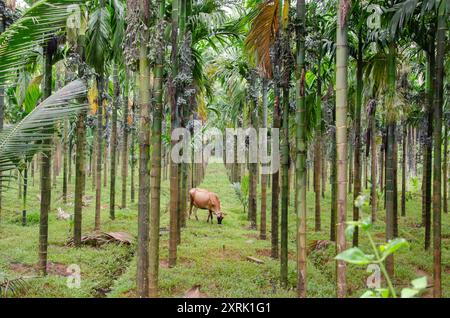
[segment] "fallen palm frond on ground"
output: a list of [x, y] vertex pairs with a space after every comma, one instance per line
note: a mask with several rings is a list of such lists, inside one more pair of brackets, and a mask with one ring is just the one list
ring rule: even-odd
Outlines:
[[[81, 244], [90, 246], [97, 247], [101, 246], [105, 244], [112, 244], [110, 243], [120, 244], [131, 245], [134, 239], [131, 234], [124, 232], [108, 232], [110, 233], [102, 232], [93, 232], [82, 236], [81, 240]], [[67, 246], [74, 246], [73, 237], [68, 241]]]
[[0, 298], [8, 298], [9, 296], [14, 297], [18, 296], [19, 293], [26, 288], [27, 283], [26, 282], [23, 278], [19, 277], [19, 278], [10, 279], [6, 277], [0, 277]]

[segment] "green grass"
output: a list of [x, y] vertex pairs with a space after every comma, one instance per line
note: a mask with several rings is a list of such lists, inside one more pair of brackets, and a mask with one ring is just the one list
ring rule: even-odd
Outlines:
[[[295, 241], [296, 219], [292, 201], [290, 206], [289, 223], [289, 285], [287, 289], [281, 288], [278, 282], [279, 272], [279, 260], [270, 259], [270, 240], [259, 240], [257, 231], [249, 230], [246, 216], [229, 182], [223, 164], [209, 165], [202, 187], [218, 193], [221, 200], [222, 209], [226, 215], [222, 226], [206, 223], [207, 212], [198, 210], [199, 221], [188, 220], [186, 228], [182, 230], [182, 241], [178, 251], [178, 262], [176, 267], [167, 269], [168, 241], [168, 232], [163, 231], [161, 238], [160, 295], [166, 297], [181, 296], [194, 285], [201, 285], [201, 293], [211, 297], [295, 297], [296, 268], [295, 261]], [[38, 278], [31, 266], [37, 263], [38, 235], [38, 225], [34, 216], [39, 212], [38, 189], [38, 176], [36, 175], [35, 186], [30, 186], [28, 205], [30, 221], [26, 227], [21, 226], [21, 202], [18, 198], [16, 190], [12, 189], [3, 194], [3, 208], [0, 229], [0, 272], [6, 273], [8, 277], [28, 276], [28, 290], [22, 292], [23, 297], [134, 297], [136, 265], [135, 247], [112, 245], [99, 248], [85, 247], [78, 249], [64, 246], [71, 234], [71, 221], [56, 221], [56, 211], [59, 206], [68, 213], [73, 213], [73, 203], [63, 204], [61, 198], [61, 178], [52, 194], [52, 209], [49, 221], [49, 261], [60, 265], [63, 269], [71, 264], [78, 264], [81, 269], [81, 287], [71, 289], [66, 286], [67, 277], [51, 271], [47, 277]], [[425, 273], [432, 277], [432, 251], [423, 251], [424, 229], [414, 225], [420, 223], [421, 203], [417, 192], [407, 204], [407, 216], [399, 219], [400, 235], [410, 242], [410, 248], [396, 254], [396, 276], [393, 282], [398, 289], [407, 285], [409, 281]], [[310, 250], [308, 257], [308, 296], [313, 297], [335, 297], [335, 282], [334, 244], [330, 244], [326, 249]], [[124, 231], [137, 235], [137, 203], [129, 204], [125, 210], [116, 209], [116, 221], [109, 220], [109, 187], [102, 189], [102, 231]], [[322, 202], [322, 231], [314, 232], [314, 193], [308, 192], [308, 246], [316, 240], [329, 240], [330, 194], [329, 188]], [[443, 214], [442, 241], [443, 287], [444, 297], [450, 297], [450, 217]], [[349, 296], [358, 297], [364, 292], [366, 280], [369, 274], [365, 268], [350, 265], [347, 270]], [[95, 201], [93, 197], [83, 212], [83, 233], [93, 231]], [[168, 227], [167, 205], [169, 193], [167, 179], [162, 186], [161, 227]], [[380, 210], [378, 220], [374, 227], [374, 235], [378, 243], [384, 242], [384, 211]], [[262, 259], [265, 264], [256, 264], [246, 260], [247, 255]], [[89, 178], [86, 186], [87, 196], [94, 196]], [[361, 237], [360, 245], [363, 250], [368, 248], [366, 237]], [[270, 190], [268, 200], [268, 220], [270, 220]], [[119, 193], [121, 183], [120, 177], [116, 186]], [[69, 193], [73, 196], [73, 183], [69, 188]], [[349, 205], [348, 214], [350, 219], [352, 209]], [[120, 192], [115, 200], [120, 204]]]

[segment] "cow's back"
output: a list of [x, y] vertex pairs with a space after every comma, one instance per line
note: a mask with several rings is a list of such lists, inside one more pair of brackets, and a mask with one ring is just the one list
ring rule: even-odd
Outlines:
[[193, 188], [189, 192], [191, 198], [191, 202], [197, 207], [203, 209], [209, 209], [210, 201], [210, 194], [208, 191], [201, 189], [197, 188]]

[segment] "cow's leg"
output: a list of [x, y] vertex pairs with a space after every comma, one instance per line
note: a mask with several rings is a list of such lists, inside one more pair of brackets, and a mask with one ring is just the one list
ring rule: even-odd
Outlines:
[[190, 203], [189, 218], [188, 216], [189, 220], [191, 217], [193, 206], [193, 202], [191, 198]]
[[196, 220], [199, 221], [197, 214], [198, 209], [199, 208], [195, 206], [194, 209], [194, 215]]
[[212, 221], [211, 222], [212, 225], [213, 223], [213, 215], [211, 210], [209, 210], [208, 220]]

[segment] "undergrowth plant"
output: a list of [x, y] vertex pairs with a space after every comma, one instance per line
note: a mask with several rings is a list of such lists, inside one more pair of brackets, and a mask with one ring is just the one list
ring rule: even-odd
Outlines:
[[[356, 221], [348, 221], [345, 234], [348, 239], [352, 238], [356, 227], [358, 227], [362, 233], [366, 235], [370, 243], [371, 249], [371, 253], [367, 253], [357, 247], [353, 247], [346, 250], [337, 255], [334, 259], [361, 266], [366, 266], [370, 264], [375, 264], [379, 267], [387, 283], [387, 288], [376, 288], [367, 290], [361, 297], [364, 298], [397, 298], [397, 294], [395, 289], [385, 267], [384, 262], [388, 256], [403, 248], [409, 247], [409, 243], [404, 238], [397, 238], [389, 241], [385, 244], [377, 246], [370, 232], [372, 228], [371, 218], [367, 217], [362, 220]], [[403, 288], [401, 292], [401, 298], [410, 298], [418, 296], [427, 286], [427, 278], [424, 276], [411, 281], [412, 287], [408, 288]], [[363, 195], [357, 198], [354, 204], [362, 213], [362, 207], [368, 205], [367, 196]]]

